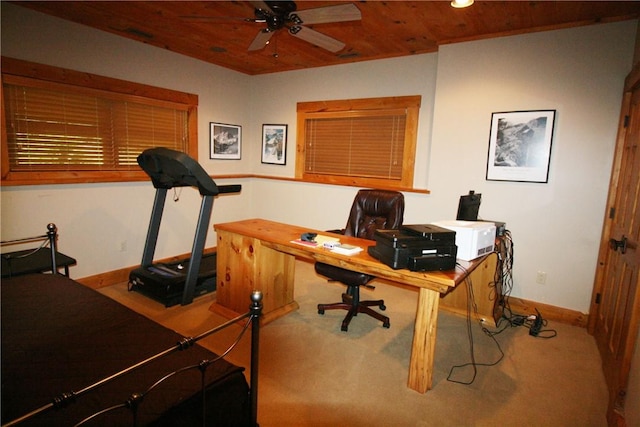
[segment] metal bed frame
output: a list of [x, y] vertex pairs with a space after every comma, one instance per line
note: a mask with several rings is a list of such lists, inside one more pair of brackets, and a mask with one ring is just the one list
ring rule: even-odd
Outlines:
[[[2, 254], [2, 265], [3, 269], [9, 269], [9, 273], [2, 271], [2, 277], [38, 272], [43, 272], [51, 270], [53, 274], [59, 274], [58, 268], [64, 267], [65, 275], [69, 277], [69, 266], [75, 264], [76, 260], [57, 251], [57, 226], [53, 223], [47, 224], [47, 233], [43, 235], [18, 239], [4, 241], [0, 242], [0, 246], [15, 245], [42, 241], [41, 245], [34, 249], [11, 252]], [[50, 254], [48, 259], [43, 253], [43, 249], [48, 245], [50, 249]], [[22, 261], [26, 259], [14, 270], [12, 265], [14, 260]]]
[[[132, 411], [132, 425], [137, 426], [136, 414], [139, 405], [143, 403], [143, 398], [156, 387], [168, 378], [190, 369], [199, 369], [204, 377], [206, 368], [214, 362], [223, 358], [233, 350], [240, 341], [247, 329], [251, 328], [250, 371], [249, 399], [250, 403], [250, 422], [252, 427], [258, 427], [257, 418], [258, 392], [258, 365], [260, 318], [263, 306], [261, 292], [255, 291], [251, 296], [251, 304], [248, 312], [226, 322], [195, 337], [185, 337], [175, 345], [150, 357], [102, 379], [79, 390], [64, 392], [53, 398], [51, 402], [3, 425], [3, 427], [15, 426], [35, 416], [53, 409], [62, 408], [73, 403], [82, 396], [113, 380], [174, 352], [186, 350], [202, 339], [226, 328], [244, 319], [247, 320], [235, 341], [231, 345], [222, 355], [210, 360], [204, 360], [197, 364], [184, 367], [168, 374], [161, 378], [141, 393], [133, 393], [120, 404], [106, 408], [97, 412], [81, 421], [75, 425], [80, 426], [108, 412], [119, 409], [126, 408]], [[202, 395], [203, 425], [206, 425], [205, 385], [203, 382]]]

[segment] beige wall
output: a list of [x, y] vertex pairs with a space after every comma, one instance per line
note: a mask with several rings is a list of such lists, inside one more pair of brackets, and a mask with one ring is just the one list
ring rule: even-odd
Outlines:
[[[514, 296], [586, 312], [589, 306], [624, 79], [631, 67], [637, 22], [625, 22], [443, 46], [439, 53], [260, 76], [248, 76], [24, 9], [2, 2], [2, 54], [14, 57], [199, 94], [199, 160], [211, 174], [254, 173], [292, 177], [295, 160], [295, 105], [297, 101], [422, 94], [414, 186], [432, 190], [431, 195], [407, 194], [406, 222], [427, 222], [454, 218], [458, 197], [471, 189], [483, 193], [482, 218], [506, 221], [516, 244]], [[150, 183], [2, 187], [2, 239], [42, 233], [47, 222], [56, 222], [60, 229], [60, 248], [78, 259], [79, 265], [72, 268], [72, 276], [79, 278], [139, 263], [154, 193]], [[213, 223], [258, 216], [323, 229], [343, 225], [356, 189], [270, 180], [246, 179], [234, 181], [243, 184], [242, 195], [221, 197], [214, 203]], [[553, 108], [558, 110], [549, 184], [487, 182], [484, 178], [491, 112]], [[183, 189], [178, 204], [168, 201], [156, 257], [189, 252], [200, 201], [196, 193]], [[214, 120], [243, 126], [242, 161], [208, 160], [208, 123]], [[282, 123], [290, 125], [286, 167], [260, 164], [260, 140], [262, 123]], [[547, 285], [534, 284], [537, 270], [547, 271]], [[216, 245], [213, 231], [208, 237], [208, 246]]]

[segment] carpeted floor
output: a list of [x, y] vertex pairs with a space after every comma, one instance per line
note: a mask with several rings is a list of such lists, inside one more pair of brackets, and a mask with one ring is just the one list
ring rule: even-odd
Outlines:
[[[607, 391], [594, 338], [582, 328], [551, 322], [545, 328], [557, 331], [557, 337], [549, 339], [533, 338], [525, 327], [508, 328], [493, 339], [482, 331], [478, 323], [472, 322], [473, 347], [469, 336], [466, 318], [439, 312], [433, 389], [422, 395], [406, 387], [417, 295], [414, 291], [378, 283], [375, 290], [362, 289], [363, 299], [385, 299], [392, 328], [386, 329], [370, 317], [361, 315], [353, 319], [348, 332], [340, 332], [343, 311], [329, 311], [323, 316], [317, 314], [316, 304], [338, 301], [345, 287], [316, 276], [311, 263], [297, 260], [295, 297], [300, 309], [261, 328], [259, 379], [259, 423], [261, 427], [314, 426], [606, 426]], [[104, 288], [100, 291], [154, 320], [187, 336], [196, 335], [227, 320], [208, 311], [216, 293], [202, 296], [189, 305], [168, 308], [137, 293], [127, 292], [125, 283]], [[200, 341], [202, 345], [221, 354], [232, 341], [240, 328], [234, 327]], [[231, 362], [248, 367], [249, 338], [245, 336], [238, 347], [227, 357]], [[471, 347], [477, 366], [454, 367], [472, 362]], [[499, 361], [502, 350], [504, 357], [495, 366], [481, 366]]]

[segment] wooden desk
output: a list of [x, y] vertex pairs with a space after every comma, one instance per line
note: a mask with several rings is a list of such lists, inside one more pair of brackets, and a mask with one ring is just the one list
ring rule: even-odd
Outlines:
[[[263, 292], [263, 320], [268, 322], [299, 308], [293, 297], [295, 257], [310, 259], [365, 273], [394, 282], [418, 288], [418, 300], [409, 370], [408, 387], [424, 394], [432, 385], [433, 365], [440, 294], [444, 294], [453, 289], [480, 265], [486, 264], [487, 256], [471, 262], [459, 261], [465, 269], [442, 272], [413, 272], [405, 269], [394, 270], [369, 255], [366, 248], [376, 242], [340, 235], [341, 242], [363, 247], [365, 251], [353, 256], [343, 256], [325, 249], [301, 245], [290, 242], [306, 232], [315, 232], [326, 235], [331, 233], [260, 219], [252, 219], [214, 225], [217, 235], [217, 281], [216, 300], [209, 309], [230, 318], [247, 311], [247, 301], [253, 289]], [[492, 278], [495, 264], [493, 270], [485, 265], [480, 271], [489, 271]]]

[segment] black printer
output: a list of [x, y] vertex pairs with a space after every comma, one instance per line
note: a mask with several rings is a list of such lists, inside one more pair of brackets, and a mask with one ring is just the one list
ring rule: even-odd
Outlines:
[[450, 270], [455, 268], [456, 263], [457, 247], [455, 243], [455, 231], [429, 224], [421, 224], [419, 225], [405, 225], [396, 230], [376, 230], [374, 238], [377, 244], [368, 248], [369, 254], [395, 270], [406, 268], [412, 271]]

